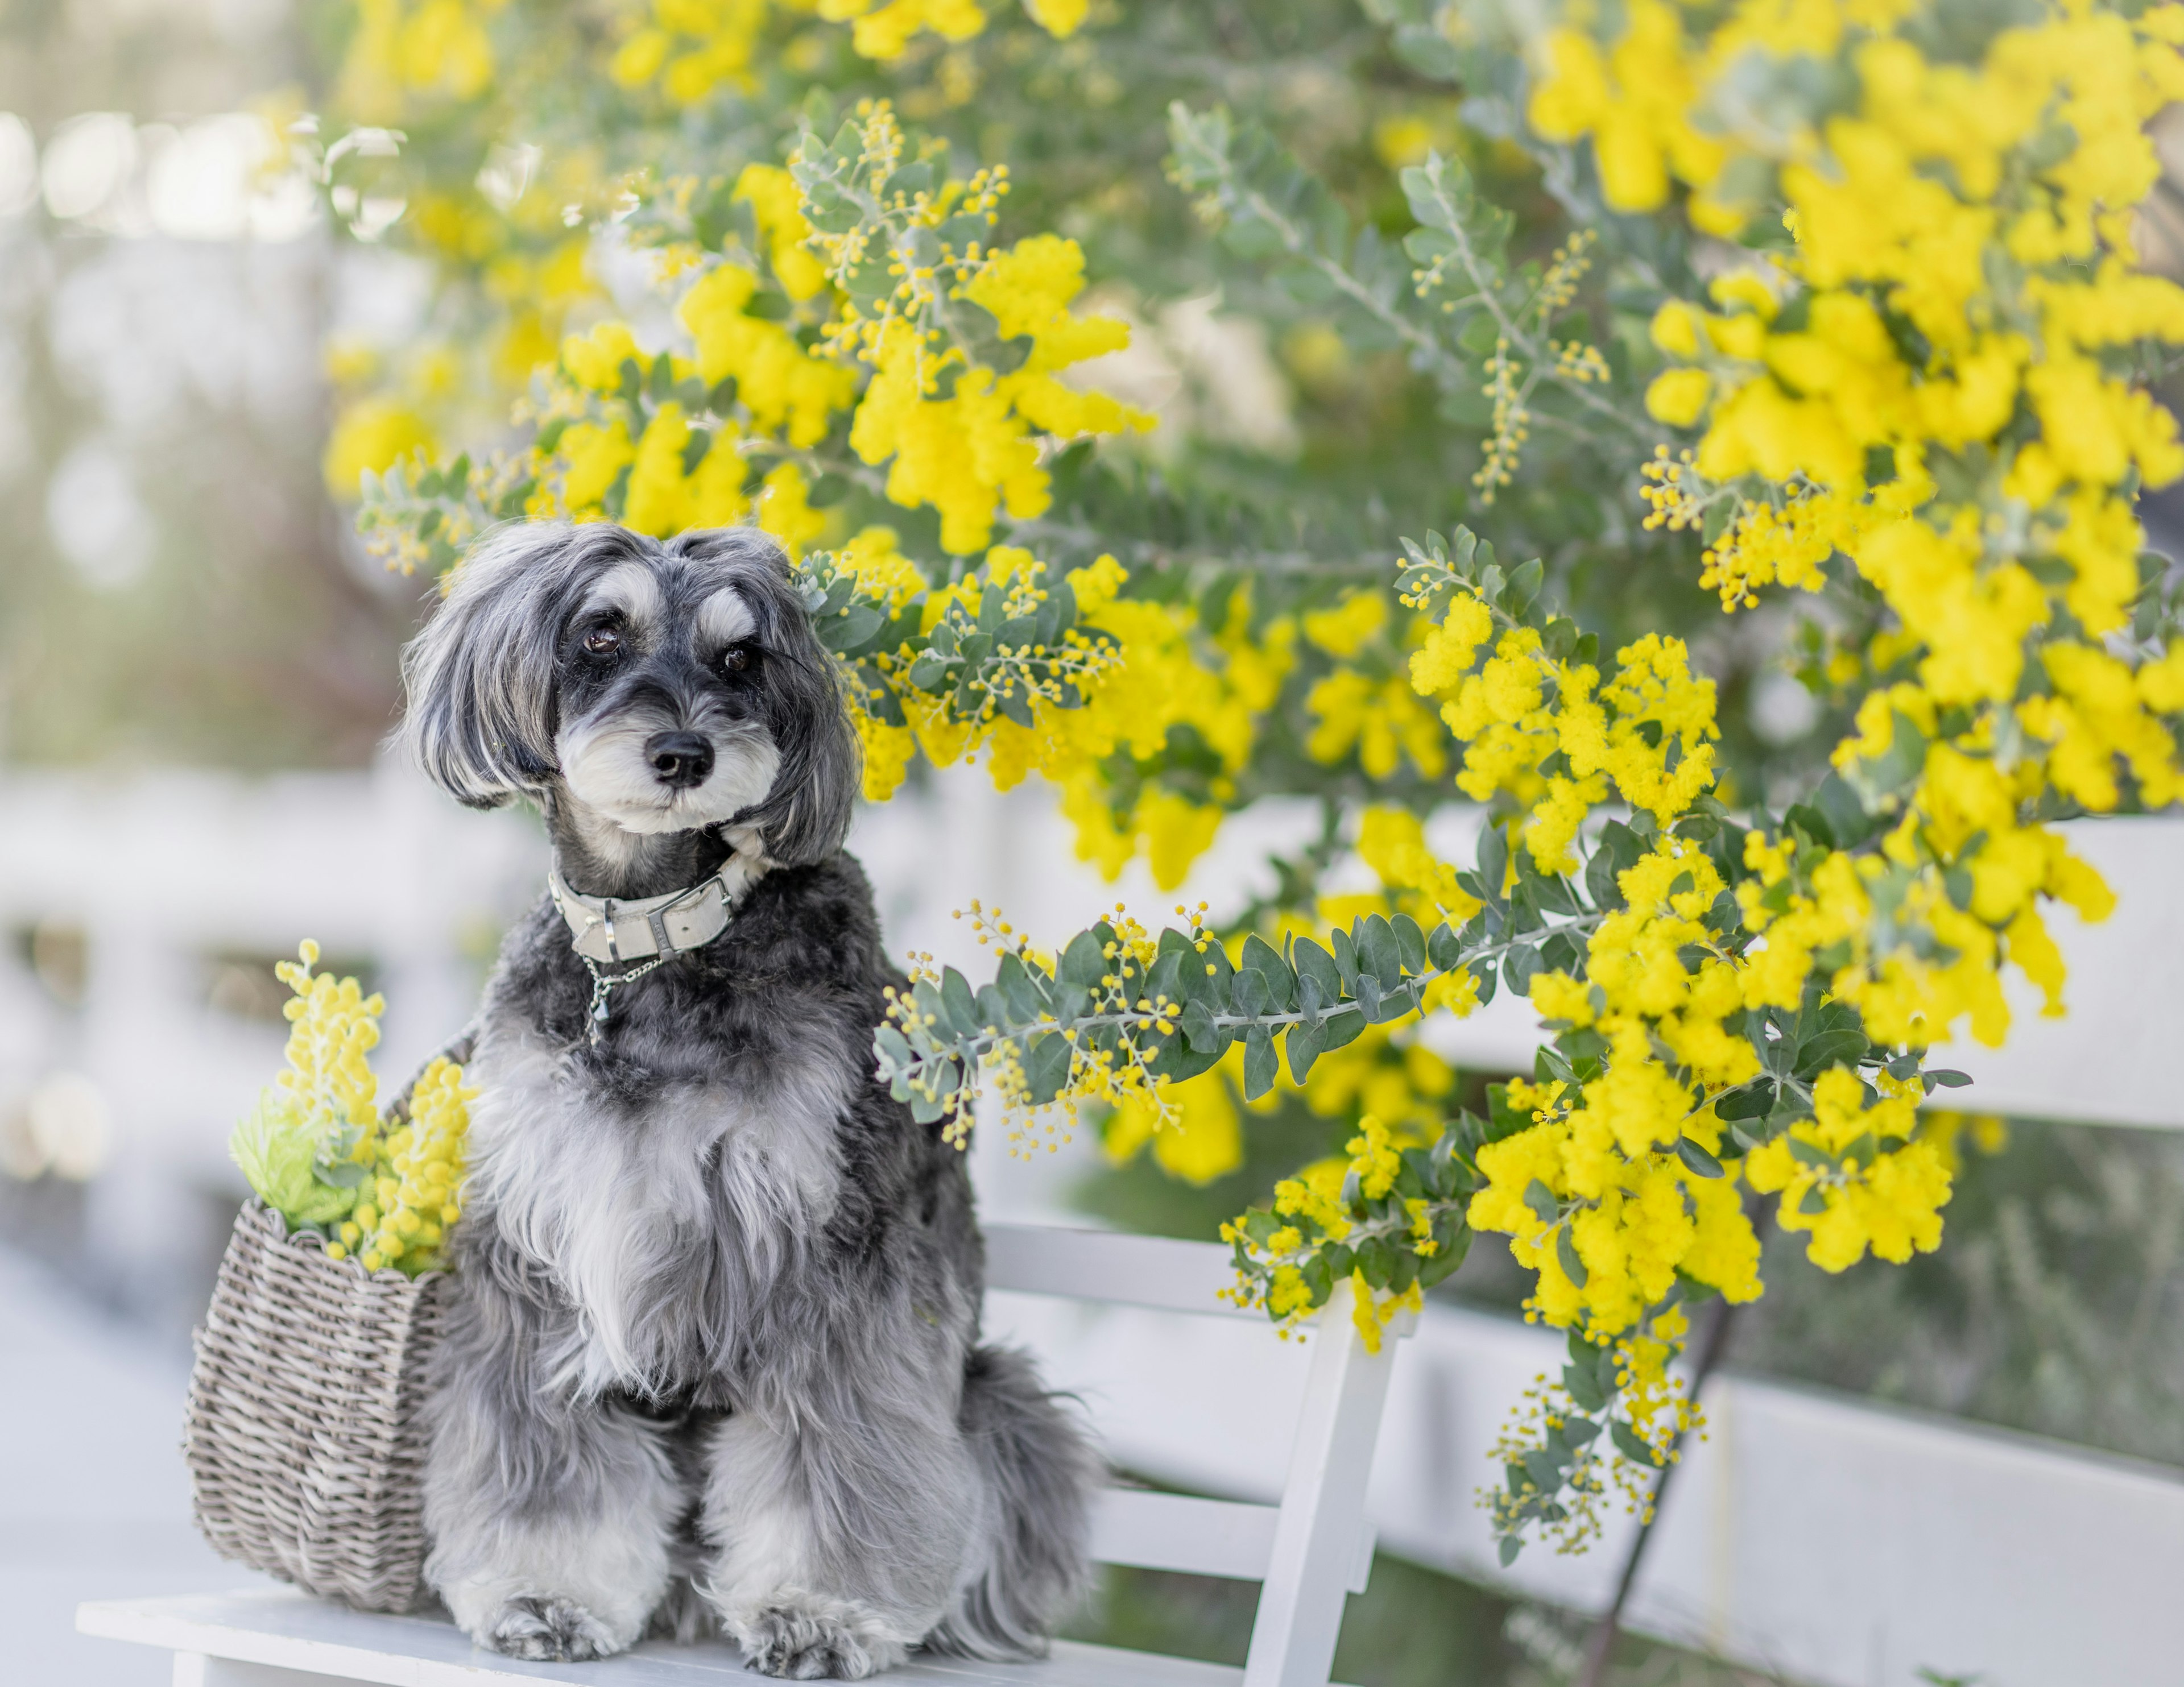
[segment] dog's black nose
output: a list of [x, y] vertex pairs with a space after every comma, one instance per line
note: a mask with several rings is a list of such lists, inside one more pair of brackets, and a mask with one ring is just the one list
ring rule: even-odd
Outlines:
[[695, 732], [682, 731], [659, 733], [648, 741], [644, 752], [662, 782], [677, 789], [701, 785], [711, 771], [715, 757], [713, 747], [707, 737]]

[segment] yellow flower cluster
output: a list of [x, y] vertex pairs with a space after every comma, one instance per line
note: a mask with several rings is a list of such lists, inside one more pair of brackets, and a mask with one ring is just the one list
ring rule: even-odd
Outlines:
[[657, 83], [669, 99], [682, 105], [702, 102], [724, 83], [746, 91], [753, 84], [751, 68], [758, 40], [773, 10], [769, 0], [653, 0], [647, 15], [627, 31], [610, 62], [610, 75], [627, 89]]
[[[870, 365], [872, 373], [850, 429], [850, 445], [866, 465], [889, 465], [887, 496], [906, 509], [930, 505], [940, 515], [942, 547], [960, 555], [986, 548], [997, 512], [1023, 521], [1044, 513], [1050, 498], [1039, 441], [1150, 428], [1153, 418], [1103, 394], [1063, 385], [1057, 371], [1128, 345], [1128, 328], [1115, 318], [1077, 318], [1067, 308], [1084, 287], [1083, 253], [1074, 241], [1043, 234], [998, 250], [985, 239], [1009, 188], [1006, 167], [978, 173], [967, 181], [897, 187], [906, 142], [889, 103], [864, 103], [855, 123], [825, 155], [798, 156], [794, 168], [811, 174], [805, 214], [815, 192], [864, 205], [866, 214], [853, 226], [809, 237], [842, 295], [827, 341], [836, 356]], [[957, 302], [978, 307], [1002, 342], [1028, 341], [1028, 351], [1006, 372], [980, 359], [962, 339]], [[882, 286], [863, 289], [862, 276], [876, 270]]]
[[[2050, 795], [2094, 812], [2172, 801], [2184, 788], [2176, 738], [2184, 659], [2109, 648], [2139, 588], [2135, 491], [2184, 473], [2172, 419], [2120, 372], [2120, 348], [2184, 342], [2184, 288], [2136, 270], [2130, 212], [2159, 174], [2144, 120], [2184, 91], [2184, 6], [2156, 4], [2133, 16], [2059, 3], [1995, 33], [1973, 62], [1931, 62], [1919, 47], [1914, 8], [1836, 3], [1783, 7], [1753, 1], [1707, 33], [1670, 6], [1636, 3], [1619, 38], [1599, 42], [1573, 20], [1549, 32], [1530, 112], [1535, 128], [1553, 139], [1592, 138], [1612, 203], [1641, 209], [1663, 203], [1672, 175], [1691, 187], [1691, 217], [1710, 232], [1735, 233], [1776, 193], [1795, 246], [1780, 259], [1714, 281], [1708, 308], [1673, 300], [1654, 319], [1653, 342], [1674, 362], [1647, 395], [1657, 419], [1704, 429], [1695, 449], [1648, 472], [1656, 524], [1690, 526], [1717, 499], [1731, 500], [1733, 519], [1708, 553], [1706, 582], [1736, 608], [1771, 583], [1813, 589], [1837, 554], [1880, 593], [1893, 626], [1878, 635], [1912, 676], [1869, 691], [1835, 763], [1870, 806], [1902, 816], [1883, 858], [1834, 871], [1832, 896], [1847, 928], [1879, 905], [1893, 921], [1931, 933], [1937, 953], [1890, 943], [1834, 981], [1885, 1038], [1940, 1038], [1964, 1018], [1987, 1041], [2007, 1028], [1996, 968], [2014, 959], [2057, 1000], [2062, 968], [2036, 905], [2053, 896], [2098, 918], [2109, 902], [2096, 876], [2029, 816]], [[1790, 102], [1772, 125], [1712, 121], [1734, 78], [1834, 66], [1857, 92], [1851, 109], [1807, 121]]]
[[[1382, 1239], [1418, 1261], [1433, 1258], [1439, 1247], [1423, 1199], [1401, 1202], [1392, 1217], [1355, 1222], [1352, 1203], [1382, 1204], [1393, 1194], [1402, 1169], [1401, 1141], [1377, 1116], [1368, 1111], [1340, 1157], [1323, 1161], [1276, 1184], [1270, 1205], [1276, 1227], [1262, 1239], [1250, 1240], [1240, 1225], [1223, 1224], [1223, 1241], [1251, 1247], [1268, 1263], [1269, 1278], [1262, 1295], [1268, 1311], [1280, 1322], [1283, 1337], [1316, 1305], [1306, 1276], [1312, 1256], [1322, 1245], [1351, 1247]], [[1353, 1268], [1346, 1277], [1352, 1289], [1351, 1318], [1368, 1352], [1379, 1352], [1386, 1328], [1400, 1316], [1422, 1308], [1424, 1290], [1413, 1271], [1405, 1288], [1378, 1294], [1362, 1269]], [[1246, 1277], [1231, 1298], [1247, 1305], [1262, 1298], [1260, 1286]]]
[[[890, 725], [859, 686], [851, 686], [853, 715], [866, 752], [866, 796], [878, 801], [893, 793], [916, 750], [940, 767], [984, 754], [995, 787], [1007, 790], [1036, 771], [1061, 790], [1062, 810], [1076, 827], [1078, 855], [1114, 878], [1142, 849], [1161, 888], [1172, 889], [1212, 842], [1225, 810], [1148, 782], [1121, 815], [1110, 802], [1105, 765], [1119, 752], [1147, 762], [1164, 750], [1172, 730], [1188, 727], [1218, 755], [1225, 781], [1243, 770], [1294, 660], [1295, 621], [1279, 617], [1253, 632], [1248, 591], [1232, 596], [1223, 627], [1207, 638], [1190, 606], [1121, 598], [1127, 575], [1112, 556], [1066, 576], [1083, 623], [1106, 642], [1097, 650], [1081, 638], [1063, 652], [1079, 697], [1071, 706], [1045, 693], [1032, 696], [1027, 723], [986, 704], [971, 715], [900, 684], [893, 688], [906, 720]], [[994, 546], [981, 571], [923, 597], [921, 619], [927, 632], [949, 615], [975, 621], [989, 590], [1006, 590], [1028, 609], [1044, 593], [1045, 567], [1021, 547]], [[868, 582], [915, 597], [910, 568], [880, 528], [859, 535], [841, 557]], [[900, 653], [877, 664], [892, 681], [908, 669]]]
[[[1306, 741], [1306, 754], [1323, 765], [1337, 766], [1355, 754], [1361, 769], [1378, 782], [1395, 776], [1406, 755], [1423, 778], [1437, 780], [1447, 769], [1446, 743], [1429, 710], [1422, 708], [1400, 675], [1377, 678], [1353, 666], [1340, 666], [1311, 688], [1305, 703], [1316, 724]], [[1299, 618], [1306, 642], [1346, 664], [1353, 661], [1386, 631], [1391, 615], [1385, 593], [1373, 590], [1353, 593], [1334, 608], [1309, 612]]]
[[486, 23], [508, 0], [357, 0], [355, 27], [342, 68], [342, 103], [350, 109], [393, 118], [419, 95], [468, 102], [484, 93], [493, 82], [497, 63]]
[[[693, 526], [731, 525], [751, 512], [795, 554], [816, 535], [804, 470], [794, 461], [781, 462], [760, 477], [754, 497], [743, 428], [730, 416], [696, 420], [681, 398], [666, 398], [653, 409], [640, 434], [632, 439], [623, 397], [634, 370], [652, 370], [661, 361], [643, 354], [627, 324], [610, 320], [562, 345], [559, 404], [564, 413], [584, 417], [540, 435], [540, 449], [561, 471], [544, 477], [532, 514], [566, 514], [579, 521], [604, 519], [615, 498], [623, 522], [637, 530], [666, 537]], [[745, 314], [757, 281], [752, 273], [732, 263], [711, 269], [685, 293], [677, 314], [694, 339], [694, 358], [662, 354], [673, 390], [694, 382], [700, 394], [730, 381], [749, 421], [749, 440], [809, 446], [826, 434], [831, 417], [853, 401], [853, 373], [805, 353], [782, 324]]]
[[889, 464], [888, 497], [907, 509], [928, 504], [939, 513], [943, 548], [962, 554], [985, 548], [998, 511], [1021, 521], [1044, 513], [1051, 499], [1037, 440], [1150, 427], [1151, 419], [1107, 396], [1064, 387], [1055, 372], [1072, 364], [1126, 346], [1128, 329], [1113, 318], [1074, 318], [1066, 308], [1084, 286], [1082, 253], [1073, 241], [1039, 235], [981, 260], [977, 275], [954, 292], [990, 311], [1005, 338], [1028, 337], [1032, 350], [1018, 368], [1005, 375], [968, 363], [960, 350], [937, 348], [937, 334], [899, 315], [869, 325], [859, 353], [875, 370], [850, 435], [851, 447], [867, 465]]
[[[944, 42], [961, 42], [983, 33], [989, 19], [978, 0], [652, 0], [630, 19], [609, 68], [614, 81], [628, 89], [655, 85], [676, 105], [699, 104], [724, 85], [749, 92], [756, 83], [755, 70], [767, 27], [778, 18], [814, 17], [828, 23], [850, 23], [851, 49], [861, 57], [885, 63], [899, 58], [927, 31]], [[1028, 0], [1025, 9], [1037, 23], [1057, 37], [1067, 37], [1082, 22], [1088, 0]], [[815, 53], [812, 42], [791, 42], [788, 53], [808, 64]]]
[[1746, 1178], [1756, 1191], [1780, 1194], [1779, 1220], [1786, 1230], [1809, 1232], [1808, 1256], [1823, 1269], [1839, 1272], [1864, 1256], [1869, 1246], [1877, 1256], [1898, 1263], [1938, 1246], [1942, 1228], [1939, 1208], [1948, 1200], [1953, 1176], [1936, 1143], [1922, 1137], [1914, 1140], [1917, 1086], [1900, 1089], [1883, 1075], [1881, 1098], [1868, 1108], [1856, 1075], [1838, 1067], [1821, 1075], [1813, 1086], [1815, 1117], [1753, 1151]]
[[[1397, 909], [1412, 915], [1426, 930], [1442, 919], [1459, 927], [1479, 910], [1479, 901], [1460, 886], [1456, 870], [1432, 850], [1419, 817], [1407, 810], [1377, 805], [1368, 807], [1360, 816], [1357, 849], [1360, 859], [1376, 874]], [[1345, 923], [1356, 914], [1384, 910], [1346, 907], [1337, 915], [1323, 899], [1322, 916], [1331, 923]], [[1387, 1109], [1374, 1109], [1388, 1117]]]
[[354, 1251], [367, 1272], [398, 1262], [412, 1277], [438, 1267], [447, 1229], [460, 1219], [469, 1105], [478, 1091], [464, 1086], [462, 1068], [439, 1056], [421, 1072], [411, 1093], [409, 1123], [391, 1133], [379, 1147], [380, 1172], [326, 1251], [337, 1260]]
[[443, 1056], [431, 1062], [411, 1088], [408, 1121], [389, 1132], [376, 1105], [377, 1082], [367, 1058], [378, 1042], [382, 997], [364, 995], [356, 979], [314, 973], [320, 947], [306, 939], [297, 960], [280, 963], [276, 974], [296, 993], [283, 1011], [291, 1022], [287, 1069], [234, 1133], [231, 1150], [259, 1196], [296, 1228], [313, 1228], [326, 1236], [326, 1255], [337, 1261], [354, 1256], [367, 1272], [393, 1265], [412, 1277], [438, 1267], [447, 1230], [460, 1217], [469, 1104], [477, 1092], [464, 1087], [462, 1069]]
[[358, 980], [312, 973], [320, 955], [319, 944], [307, 938], [299, 947], [298, 960], [278, 962], [275, 975], [295, 993], [282, 1011], [291, 1027], [285, 1050], [287, 1067], [275, 1081], [299, 1106], [337, 1127], [369, 1133], [377, 1127], [376, 1079], [366, 1059], [379, 1040], [378, 1018], [385, 1008], [382, 995], [363, 996]]
[[[1897, 1045], [1930, 1042], [1960, 999], [2000, 1009], [1996, 969], [2008, 954], [2044, 978], [2053, 954], [2025, 900], [2036, 889], [2092, 894], [2059, 844], [2037, 852], [2006, 880], [1991, 866], [1987, 905], [2011, 936], [1947, 903], [1926, 906], [1898, 843], [1862, 856], [1757, 832], [1746, 834], [1736, 894], [1703, 841], [1720, 833], [1713, 820], [1691, 821], [1713, 782], [1715, 695], [1679, 642], [1651, 634], [1624, 649], [1605, 686], [1591, 665], [1547, 652], [1548, 632], [1496, 613], [1481, 591], [1428, 567], [1412, 576], [1414, 604], [1440, 608], [1411, 665], [1413, 685], [1446, 699], [1443, 718], [1468, 748], [1457, 784], [1475, 798], [1515, 797], [1510, 831], [1542, 877], [1575, 872], [1578, 826], [1613, 791], [1631, 807], [1633, 855], [1607, 883], [1587, 872], [1599, 912], [1583, 917], [1582, 970], [1547, 967], [1528, 979], [1536, 1008], [1586, 1058], [1584, 1075], [1508, 1086], [1508, 1107], [1533, 1122], [1482, 1146], [1468, 1223], [1511, 1235], [1514, 1257], [1538, 1274], [1529, 1312], [1619, 1356], [1628, 1430], [1663, 1459], [1691, 1418], [1664, 1370], [1685, 1332], [1678, 1283], [1702, 1283], [1734, 1303], [1758, 1295], [1759, 1244], [1737, 1189], [1782, 1190], [1825, 1232], [1814, 1259], [1839, 1270], [1870, 1243], [1887, 1257], [1936, 1244], [1949, 1183], [1933, 1148], [1910, 1131], [1913, 1085], [1867, 1116], [1856, 1071], [1834, 1064], [1812, 1080], [1813, 1122], [1773, 1136], [1748, 1163], [1730, 1143], [1713, 1102], [1767, 1072], [1752, 1016], [1811, 1009], [1816, 972], [1834, 999], [1864, 1015], [1836, 1058], [1863, 1057], [1868, 1036]], [[2013, 804], [1972, 780], [1959, 802], [1984, 804], [1958, 821], [1959, 839], [1980, 824], [2006, 827]], [[1920, 922], [1945, 946], [1922, 950], [1901, 934]], [[1900, 927], [1877, 916], [1883, 899]]]
[[[2047, 854], [2008, 814], [2049, 787], [2095, 812], [2115, 809], [2125, 771], [2148, 803], [2167, 803], [2179, 790], [2172, 656], [2135, 668], [2098, 643], [2121, 627], [2138, 585], [2134, 490], [2184, 473], [2173, 420], [2102, 358], [2135, 342], [2184, 342], [2184, 288], [2135, 270], [2129, 212], [2159, 173], [2143, 120], [2184, 89], [2184, 7], [2158, 5], [2133, 19], [2070, 5], [1996, 34], [1978, 64], [1932, 64], [1882, 17], [1849, 6], [1802, 8], [1803, 31], [1767, 27], [1754, 7], [1713, 42], [1681, 44], [1695, 86], [1708, 84], [1732, 53], [1841, 57], [1863, 91], [1859, 111], [1783, 137], [1770, 156], [1797, 246], [1781, 270], [1717, 281], [1714, 315], [1673, 303], [1656, 319], [1654, 340], [1680, 363], [1653, 387], [1655, 415], [1679, 425], [1706, 420], [1691, 474], [1719, 485], [1755, 476], [1774, 488], [1769, 499], [1741, 504], [1736, 529], [1708, 561], [1725, 603], [1747, 603], [1769, 581], [1809, 585], [1820, 561], [1838, 550], [1872, 583], [1919, 654], [1915, 683], [1868, 697], [1858, 737], [1837, 759], [1853, 779], [1895, 743], [1897, 717], [1939, 738], [1903, 802], [1930, 826], [1953, 802], [1933, 781], [1964, 782], [1964, 759], [1986, 762], [2014, 800], [1978, 805], [1999, 830], [1955, 832], [1971, 855]], [[1690, 171], [1695, 220], [1728, 216], [1726, 158]], [[1934, 465], [1967, 452], [1986, 454], [1975, 489], [1943, 496]], [[2014, 914], [1988, 898], [1988, 924]]]
[[1396, 774], [1406, 755], [1423, 778], [1438, 779], [1448, 766], [1445, 738], [1432, 713], [1421, 706], [1401, 676], [1377, 680], [1351, 668], [1340, 668], [1313, 685], [1305, 701], [1316, 723], [1306, 743], [1306, 753], [1323, 765], [1337, 766], [1355, 753], [1360, 767], [1373, 780], [1385, 781]]
[[[616, 520], [655, 535], [755, 517], [795, 554], [822, 535], [825, 519], [809, 504], [810, 477], [793, 453], [818, 446], [848, 412], [850, 447], [865, 464], [887, 466], [887, 496], [905, 508], [933, 507], [944, 548], [962, 554], [988, 548], [996, 519], [1029, 520], [1050, 502], [1044, 442], [1150, 426], [1152, 419], [1106, 396], [1063, 385], [1059, 370], [1128, 344], [1125, 324], [1069, 311], [1084, 285], [1083, 255], [1074, 242], [1042, 235], [997, 251], [972, 242], [923, 262], [915, 237], [967, 219], [989, 226], [1006, 187], [1005, 170], [874, 202], [877, 221], [836, 236], [815, 231], [807, 193], [789, 172], [757, 164], [744, 168], [731, 197], [752, 207], [761, 250], [710, 264], [682, 293], [676, 314], [692, 349], [648, 355], [627, 323], [610, 320], [565, 341], [538, 449], [539, 486], [530, 514]], [[873, 194], [894, 175], [905, 142], [890, 108], [883, 101], [861, 109], [855, 179]], [[955, 300], [978, 307], [1004, 340], [1028, 347], [1006, 373], [974, 361], [942, 320]], [[894, 292], [862, 309], [849, 290], [873, 253], [876, 237], [901, 242], [888, 272], [900, 279]], [[762, 262], [800, 317], [783, 317], [778, 294], [760, 300]], [[755, 453], [783, 458], [752, 489], [749, 459]], [[800, 325], [821, 329], [816, 349], [808, 349]]]
[[1440, 720], [1466, 747], [1454, 783], [1479, 802], [1507, 792], [1526, 810], [1519, 836], [1541, 871], [1556, 874], [1574, 869], [1572, 844], [1585, 816], [1611, 791], [1666, 826], [1713, 784], [1715, 691], [1712, 681], [1692, 675], [1682, 640], [1649, 633], [1617, 653], [1617, 671], [1604, 688], [1592, 665], [1547, 653], [1537, 627], [1509, 625], [1479, 660], [1494, 632], [1494, 615], [1475, 593], [1457, 593], [1410, 662], [1410, 686], [1423, 696], [1440, 698]]

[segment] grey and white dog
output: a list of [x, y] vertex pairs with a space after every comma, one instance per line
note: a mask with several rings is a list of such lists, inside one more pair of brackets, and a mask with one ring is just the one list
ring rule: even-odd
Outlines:
[[600, 1036], [590, 1036], [593, 981], [550, 898], [508, 935], [476, 1024], [468, 1206], [452, 1238], [453, 1305], [429, 1384], [428, 1580], [479, 1643], [521, 1657], [585, 1659], [617, 1652], [651, 1632], [726, 1634], [759, 1671], [792, 1678], [861, 1677], [894, 1665], [915, 1645], [992, 1658], [1035, 1655], [1082, 1584], [1092, 1457], [1083, 1436], [1018, 1354], [979, 1344], [983, 1256], [963, 1157], [894, 1101], [874, 1077], [871, 1038], [891, 982], [866, 879], [843, 849], [858, 764], [832, 667], [772, 541], [751, 529], [690, 532], [665, 544], [610, 526], [529, 525], [482, 544], [405, 656], [406, 743], [434, 780], [474, 806], [532, 797], [545, 812], [562, 882], [590, 896], [640, 899], [703, 882], [734, 855], [741, 899], [724, 933], [618, 988]]

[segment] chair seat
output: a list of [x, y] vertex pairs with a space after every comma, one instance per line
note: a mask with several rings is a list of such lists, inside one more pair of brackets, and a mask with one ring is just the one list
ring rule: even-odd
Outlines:
[[[495, 1682], [578, 1681], [600, 1687], [703, 1687], [703, 1684], [756, 1680], [732, 1651], [716, 1643], [684, 1647], [650, 1641], [612, 1659], [582, 1664], [526, 1662], [481, 1650], [443, 1616], [369, 1614], [283, 1589], [160, 1599], [90, 1602], [79, 1606], [77, 1627], [89, 1634], [265, 1667], [266, 1687], [286, 1681], [277, 1672], [391, 1687], [476, 1687]], [[949, 1657], [917, 1657], [887, 1676], [889, 1682], [920, 1682], [942, 1687], [1238, 1687], [1243, 1670], [1201, 1662], [1059, 1640], [1045, 1661], [1000, 1664]]]

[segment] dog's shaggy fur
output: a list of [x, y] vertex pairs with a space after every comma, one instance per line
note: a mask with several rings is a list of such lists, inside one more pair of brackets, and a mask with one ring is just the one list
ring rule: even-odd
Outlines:
[[1091, 1455], [1022, 1356], [978, 1344], [983, 1261], [964, 1160], [876, 1082], [870, 1041], [890, 982], [866, 880], [842, 849], [858, 766], [833, 671], [772, 542], [749, 529], [690, 533], [667, 543], [599, 525], [525, 526], [482, 545], [405, 658], [408, 744], [437, 782], [475, 806], [529, 795], [543, 808], [564, 880], [587, 894], [637, 899], [701, 882], [734, 846], [766, 861], [724, 936], [616, 991], [601, 1046], [588, 1042], [590, 981], [551, 902], [543, 899], [507, 938], [475, 1030], [470, 1189], [451, 1243], [454, 1300], [429, 1390], [428, 1579], [481, 1644], [523, 1657], [585, 1659], [622, 1651], [646, 1632], [724, 1632], [762, 1672], [799, 1678], [869, 1675], [919, 1645], [989, 1657], [1034, 1656], [1083, 1582]]

